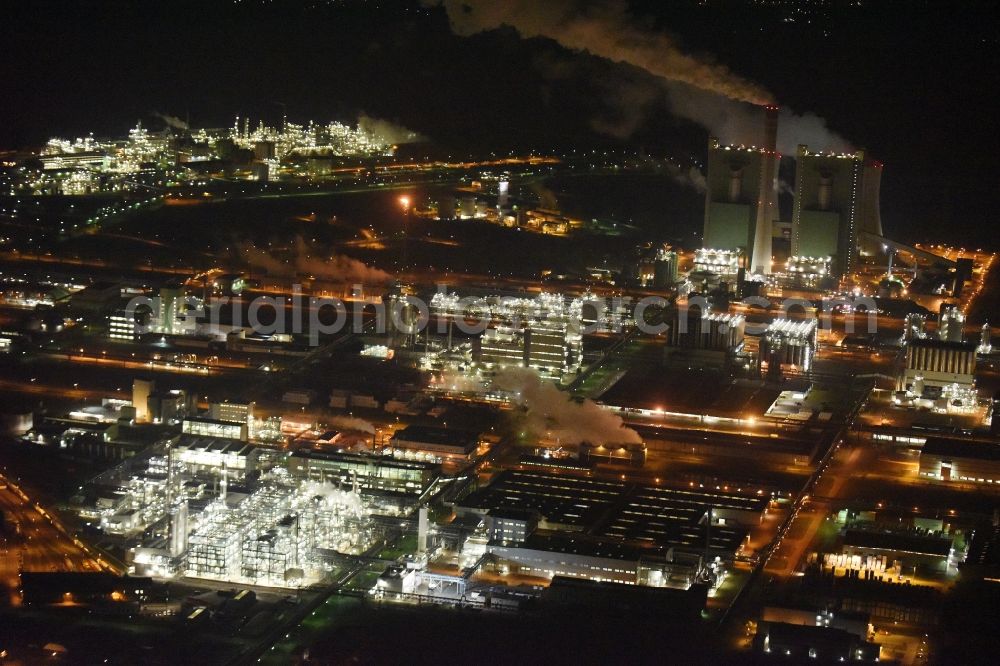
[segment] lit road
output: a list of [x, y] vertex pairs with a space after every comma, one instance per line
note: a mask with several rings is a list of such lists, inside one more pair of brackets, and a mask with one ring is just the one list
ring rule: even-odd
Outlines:
[[80, 544], [59, 528], [57, 520], [44, 509], [35, 504], [4, 476], [0, 475], [0, 509], [5, 517], [5, 525], [0, 540], [0, 580], [9, 592], [11, 603], [20, 603], [17, 592], [19, 585], [18, 570], [43, 572], [60, 571], [98, 571], [107, 565], [95, 557], [88, 554]]
[[0, 378], [0, 391], [77, 400], [100, 400], [117, 392], [112, 390], [106, 390], [75, 388], [69, 388], [59, 385], [49, 385], [38, 382], [14, 380]]
[[[147, 371], [205, 375], [216, 374], [229, 370], [250, 370], [257, 372], [251, 363], [214, 356], [208, 358], [203, 356], [201, 361], [196, 360], [188, 361], [151, 358], [147, 360], [136, 358], [134, 353], [130, 356], [103, 353], [81, 353], [40, 351], [33, 354], [38, 357], [61, 361], [68, 361], [75, 364], [88, 364]], [[149, 357], [149, 351], [142, 354]]]
[[857, 472], [862, 455], [862, 448], [840, 449], [829, 466], [817, 479], [812, 494], [798, 505], [790, 526], [783, 538], [779, 541], [765, 567], [765, 571], [770, 574], [789, 575], [793, 573], [807, 551], [822, 523], [834, 507], [846, 481]]
[[[34, 262], [52, 264], [77, 266], [95, 268], [115, 268], [119, 267], [118, 263], [97, 259], [84, 259], [71, 257], [19, 252], [0, 252], [0, 260], [11, 262]], [[154, 267], [148, 265], [134, 263], [129, 266], [133, 270], [152, 273], [167, 273], [179, 275], [189, 275], [194, 272], [192, 268], [164, 267], [160, 266]]]

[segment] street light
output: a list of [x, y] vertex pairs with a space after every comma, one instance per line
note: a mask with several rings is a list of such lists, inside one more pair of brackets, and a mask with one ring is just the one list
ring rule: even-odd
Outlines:
[[411, 200], [408, 195], [402, 195], [398, 198], [398, 202], [403, 212], [402, 239], [401, 268], [405, 269], [407, 262], [407, 235], [406, 222], [410, 208]]

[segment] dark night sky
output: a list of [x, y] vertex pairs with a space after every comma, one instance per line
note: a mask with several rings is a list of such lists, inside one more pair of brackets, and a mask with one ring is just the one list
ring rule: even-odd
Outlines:
[[[703, 157], [706, 131], [670, 117], [666, 101], [643, 99], [632, 119], [608, 102], [624, 81], [644, 79], [644, 73], [569, 53], [548, 39], [522, 40], [509, 28], [465, 38], [452, 35], [443, 11], [420, 9], [416, 0], [299, 2], [289, 0], [225, 2], [179, 0], [155, 3], [100, 0], [67, 4], [43, 1], [7, 3], [4, 10], [0, 147], [36, 146], [52, 135], [122, 134], [139, 119], [152, 128], [160, 127], [154, 110], [190, 119], [195, 126], [229, 125], [237, 112], [277, 122], [284, 103], [292, 120], [354, 120], [361, 111], [419, 130], [448, 151], [605, 145], [638, 146], [655, 153]], [[635, 0], [631, 8], [657, 30], [670, 33], [690, 52], [707, 55], [773, 91], [782, 105], [822, 115], [835, 130], [885, 163], [882, 209], [886, 232], [904, 240], [946, 240], [996, 246], [1000, 143], [995, 127], [998, 27], [991, 3], [923, 2], [809, 3], [779, 2], [765, 9], [750, 1]], [[826, 6], [791, 23], [781, 21], [795, 6]], [[609, 136], [594, 127], [621, 127], [628, 119], [637, 123], [628, 136]]]

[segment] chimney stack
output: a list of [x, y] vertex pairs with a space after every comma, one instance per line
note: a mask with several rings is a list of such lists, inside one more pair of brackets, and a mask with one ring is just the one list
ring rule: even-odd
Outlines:
[[760, 172], [760, 182], [759, 187], [760, 197], [758, 201], [753, 248], [751, 259], [751, 272], [758, 274], [769, 274], [771, 270], [772, 242], [772, 222], [776, 209], [775, 187], [777, 172], [777, 155], [776, 144], [778, 120], [780, 108], [776, 105], [768, 105], [764, 107], [765, 117], [765, 129]]

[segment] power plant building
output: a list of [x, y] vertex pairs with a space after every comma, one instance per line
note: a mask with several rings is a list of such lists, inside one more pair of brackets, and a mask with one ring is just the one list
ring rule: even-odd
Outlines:
[[800, 258], [832, 258], [831, 272], [836, 276], [842, 276], [854, 270], [864, 243], [873, 243], [865, 237], [881, 237], [882, 232], [879, 209], [879, 195], [882, 165], [874, 161], [866, 162], [864, 152], [840, 153], [811, 152], [806, 145], [799, 145], [797, 153], [795, 198], [793, 211], [791, 255]]
[[776, 145], [778, 106], [766, 106], [765, 111], [765, 132], [762, 146], [724, 146], [714, 137], [710, 139], [708, 154], [708, 172], [703, 242], [704, 249], [739, 251], [750, 259], [750, 271], [764, 275], [771, 272], [771, 252], [772, 224], [778, 212], [776, 204], [776, 183], [778, 155]]
[[975, 387], [976, 355], [976, 344], [927, 338], [910, 340], [906, 347], [905, 367], [897, 380], [897, 402], [908, 401], [925, 401], [942, 410], [974, 408], [977, 402], [977, 395]]

